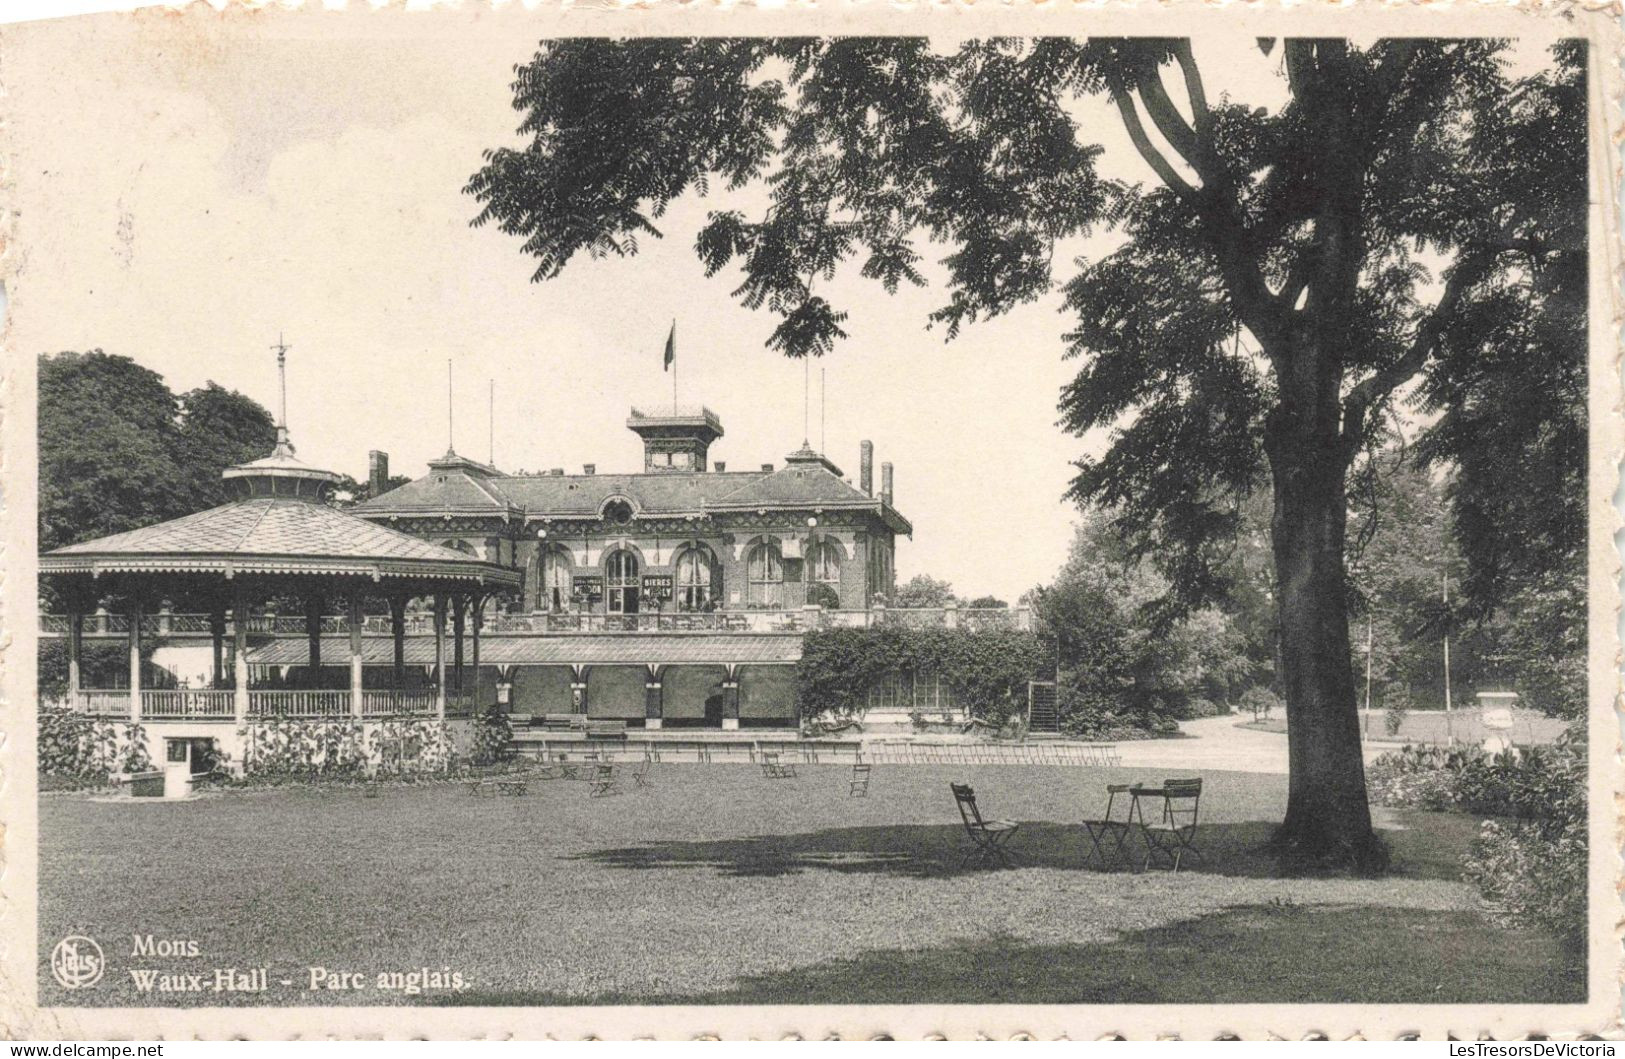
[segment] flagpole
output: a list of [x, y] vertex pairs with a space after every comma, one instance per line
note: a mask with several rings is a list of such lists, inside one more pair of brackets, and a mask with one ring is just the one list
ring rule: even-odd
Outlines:
[[677, 369], [675, 357], [675, 319], [672, 325], [670, 342], [673, 352], [671, 361], [673, 384], [673, 415], [675, 416], [678, 411], [678, 382]]

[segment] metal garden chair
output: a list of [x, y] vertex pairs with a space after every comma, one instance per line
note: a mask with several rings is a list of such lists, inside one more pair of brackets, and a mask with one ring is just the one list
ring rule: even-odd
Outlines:
[[1160, 789], [1163, 800], [1161, 817], [1153, 823], [1141, 822], [1141, 829], [1147, 844], [1147, 853], [1143, 868], [1148, 868], [1153, 857], [1166, 858], [1177, 873], [1183, 854], [1188, 853], [1202, 861], [1202, 855], [1195, 845], [1198, 830], [1200, 798], [1203, 780], [1199, 779], [1166, 779]]
[[849, 786], [849, 798], [867, 798], [872, 766], [867, 763], [854, 763]]
[[[1128, 863], [1128, 846], [1133, 830], [1135, 802], [1129, 784], [1109, 784], [1108, 789], [1108, 805], [1103, 818], [1083, 821], [1092, 846], [1091, 853], [1103, 870]], [[1114, 815], [1115, 801], [1119, 795], [1125, 795], [1125, 815], [1120, 819]]]
[[623, 793], [616, 772], [616, 767], [613, 763], [603, 762], [594, 766], [589, 797], [602, 797], [616, 795]]
[[984, 820], [979, 811], [974, 790], [968, 785], [953, 783], [951, 785], [967, 834], [973, 842], [962, 860], [962, 864], [976, 863], [985, 866], [996, 864], [1011, 866], [1010, 856], [1004, 846], [1020, 827], [1016, 822], [997, 820]]

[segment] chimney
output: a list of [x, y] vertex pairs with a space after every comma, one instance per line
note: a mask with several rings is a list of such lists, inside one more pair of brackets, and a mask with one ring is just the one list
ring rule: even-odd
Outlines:
[[860, 446], [860, 488], [865, 495], [873, 495], [873, 465], [874, 447], [871, 440], [863, 440]]
[[389, 477], [389, 460], [387, 452], [372, 449], [369, 453], [369, 475], [368, 479], [370, 495], [375, 497], [380, 495], [387, 490], [387, 484]]
[[550, 476], [560, 477], [564, 475], [564, 471], [563, 468], [552, 468], [549, 472]]
[[893, 506], [893, 482], [893, 465], [889, 462], [883, 462], [881, 466], [881, 497], [884, 503], [889, 506]]
[[771, 473], [775, 466], [771, 463], [764, 463], [760, 465], [761, 472]]
[[596, 472], [596, 465], [591, 463], [583, 464], [583, 474], [587, 476], [593, 476]]
[[726, 469], [726, 465], [725, 461], [714, 461], [713, 466], [716, 473], [724, 473]]

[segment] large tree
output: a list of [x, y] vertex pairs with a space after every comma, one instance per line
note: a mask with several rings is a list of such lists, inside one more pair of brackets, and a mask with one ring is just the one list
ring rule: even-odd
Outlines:
[[[1061, 400], [1069, 429], [1116, 428], [1105, 458], [1080, 461], [1074, 495], [1118, 509], [1120, 532], [1163, 565], [1179, 598], [1192, 604], [1222, 593], [1225, 545], [1264, 465], [1273, 489], [1272, 542], [1280, 639], [1279, 675], [1288, 703], [1291, 779], [1282, 850], [1316, 860], [1374, 868], [1385, 859], [1367, 810], [1350, 660], [1344, 561], [1348, 473], [1392, 403], [1420, 378], [1450, 399], [1465, 356], [1554, 305], [1530, 278], [1583, 266], [1585, 181], [1582, 49], [1566, 47], [1554, 72], [1512, 78], [1496, 41], [1271, 39], [1258, 44], [1280, 81], [1284, 105], [1259, 108], [1209, 91], [1189, 40], [991, 39], [942, 50], [915, 38], [562, 40], [546, 42], [512, 85], [524, 146], [491, 150], [466, 187], [484, 206], [475, 219], [520, 237], [541, 281], [557, 275], [577, 253], [632, 255], [671, 201], [716, 179], [734, 188], [765, 180], [770, 201], [760, 216], [714, 211], [695, 243], [708, 273], [739, 263], [741, 303], [778, 316], [767, 346], [794, 357], [825, 353], [842, 336], [843, 312], [813, 290], [849, 259], [889, 290], [923, 282], [920, 239], [944, 244], [947, 299], [931, 318], [952, 337], [963, 324], [1010, 310], [1061, 286], [1077, 322], [1065, 338], [1084, 366]], [[1105, 179], [1096, 168], [1103, 128], [1089, 99], [1105, 99], [1155, 182], [1143, 187]], [[1055, 276], [1056, 244], [1113, 225], [1125, 241]], [[1542, 364], [1512, 356], [1524, 378], [1539, 380]]]
[[224, 503], [229, 494], [220, 474], [225, 467], [269, 454], [276, 437], [270, 413], [251, 399], [212, 383], [176, 398], [161, 376], [125, 357], [94, 350], [42, 356], [39, 361], [39, 521], [42, 550], [144, 526]]

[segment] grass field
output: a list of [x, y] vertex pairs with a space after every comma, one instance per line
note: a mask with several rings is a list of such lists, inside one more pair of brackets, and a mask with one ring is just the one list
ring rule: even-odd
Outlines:
[[[1386, 879], [1278, 878], [1260, 846], [1284, 808], [1284, 777], [1209, 771], [1203, 801], [1205, 863], [1179, 873], [1101, 872], [1086, 863], [1087, 840], [1077, 821], [1102, 809], [1106, 782], [1161, 779], [1153, 770], [1025, 766], [877, 766], [868, 800], [847, 798], [847, 768], [805, 765], [796, 779], [771, 781], [749, 765], [660, 765], [651, 789], [591, 800], [584, 782], [539, 782], [527, 798], [472, 799], [461, 785], [385, 788], [376, 799], [347, 788], [228, 792], [177, 804], [112, 803], [64, 793], [41, 798], [41, 996], [43, 1004], [646, 1003], [1538, 1002], [1580, 999], [1584, 982], [1546, 937], [1497, 931], [1482, 918], [1455, 865], [1476, 821], [1448, 814], [1385, 814], [1396, 871]], [[962, 834], [948, 781], [971, 781], [987, 814], [1022, 821], [1013, 870], [962, 869]], [[270, 968], [268, 992], [142, 995], [133, 984], [133, 968], [213, 976], [215, 967]], [[52, 980], [45, 960], [58, 939], [74, 932], [99, 939], [109, 960], [98, 986], [69, 993]], [[419, 969], [463, 975], [462, 990], [378, 990], [377, 975]], [[197, 958], [134, 956], [134, 936], [196, 941]], [[363, 972], [359, 990], [308, 990], [310, 967]]]
[[[1481, 745], [1491, 732], [1482, 725], [1478, 709], [1454, 710], [1449, 718], [1441, 711], [1409, 711], [1404, 715], [1398, 734], [1388, 735], [1383, 711], [1361, 711], [1361, 723], [1365, 728], [1367, 741], [1373, 743], [1393, 743], [1396, 747], [1406, 744], [1446, 744], [1452, 737], [1459, 743]], [[1568, 726], [1568, 721], [1547, 717], [1535, 711], [1513, 710], [1514, 726], [1507, 734], [1518, 745], [1543, 744], [1554, 742]], [[1266, 720], [1238, 722], [1238, 726], [1255, 730], [1285, 733], [1288, 724], [1283, 716], [1277, 715]]]

